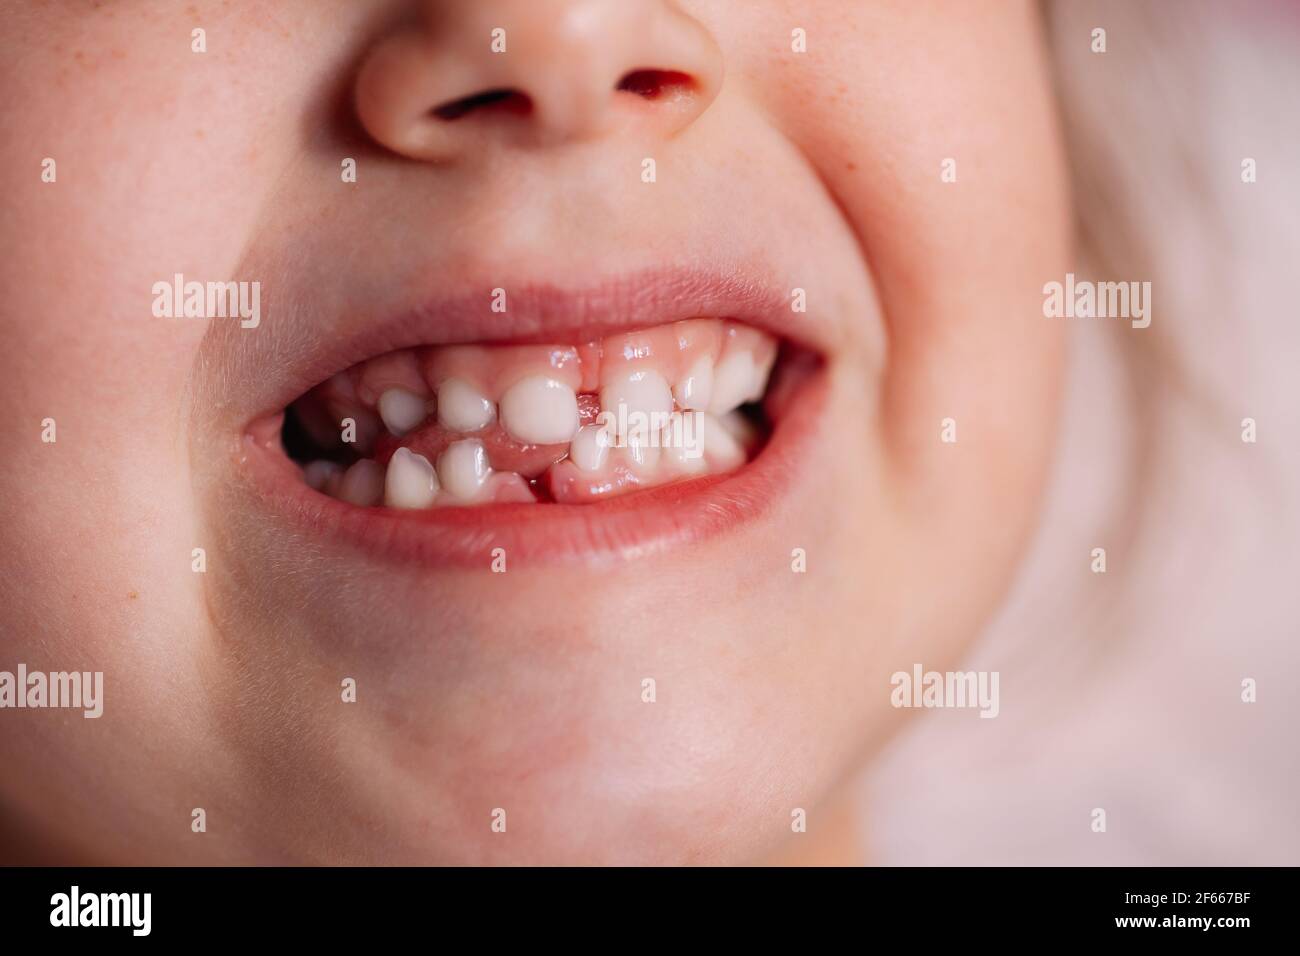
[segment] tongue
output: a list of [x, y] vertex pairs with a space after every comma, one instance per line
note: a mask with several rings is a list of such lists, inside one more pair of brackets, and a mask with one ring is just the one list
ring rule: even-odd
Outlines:
[[[448, 430], [435, 419], [431, 419], [427, 424], [399, 438], [385, 432], [376, 440], [374, 454], [376, 461], [385, 466], [398, 448], [404, 447], [434, 463], [445, 448], [453, 442], [466, 439], [476, 439], [483, 442], [492, 468], [496, 471], [513, 471], [528, 479], [538, 478], [554, 463], [565, 458], [569, 451], [569, 444], [534, 445], [522, 443], [512, 437], [496, 422], [478, 432], [465, 433]], [[594, 395], [585, 394], [578, 396], [581, 425], [594, 423], [599, 410], [598, 398]]]

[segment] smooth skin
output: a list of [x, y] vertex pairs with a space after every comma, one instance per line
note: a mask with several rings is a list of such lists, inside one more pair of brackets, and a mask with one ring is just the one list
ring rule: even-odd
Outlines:
[[[13, 858], [139, 863], [726, 863], [798, 858], [801, 847], [850, 846], [839, 811], [846, 783], [900, 722], [888, 699], [894, 670], [953, 667], [997, 606], [1032, 529], [1051, 449], [1062, 355], [1060, 328], [1041, 317], [1041, 289], [1070, 263], [1064, 162], [1034, 5], [1016, 2], [625, 0], [426, 2], [415, 19], [402, 3], [337, 1], [126, 3], [18, 2], [0, 41], [5, 196], [1, 374], [10, 427], [0, 486], [0, 668], [104, 670], [105, 713], [96, 721], [53, 711], [0, 711], [0, 794]], [[830, 381], [819, 441], [784, 498], [758, 521], [677, 551], [591, 568], [540, 563], [510, 570], [434, 570], [301, 543], [268, 513], [231, 452], [249, 421], [238, 398], [252, 387], [239, 336], [299, 341], [383, 314], [403, 301], [414, 275], [450, 284], [459, 275], [569, 284], [703, 259], [737, 261], [806, 291]], [[150, 288], [174, 275], [263, 282], [262, 326], [152, 317]], [[432, 132], [418, 127], [440, 103], [503, 82], [532, 98], [534, 111]], [[624, 72], [651, 67], [683, 72], [694, 92], [670, 103], [647, 103], [613, 89]], [[507, 54], [492, 54], [485, 28], [506, 27]], [[808, 834], [791, 833], [793, 809], [807, 810]], [[342, 678], [356, 679], [357, 703], [340, 701]], [[643, 157], [657, 159], [657, 181], [641, 182]], [[340, 181], [345, 157], [357, 159], [357, 183]], [[792, 549], [807, 551], [807, 573], [791, 572]], [[57, 160], [57, 182], [41, 182], [43, 158]], [[41, 441], [43, 419], [57, 421], [57, 443]], [[191, 832], [193, 808], [206, 810], [206, 833]], [[206, 53], [191, 52], [194, 28], [206, 30]], [[206, 573], [192, 571], [193, 548], [205, 548]], [[806, 31], [807, 53], [791, 51], [794, 29]], [[642, 702], [644, 678], [656, 680], [656, 703]], [[492, 831], [494, 809], [507, 811], [506, 833]], [[958, 441], [939, 440], [951, 417]]]

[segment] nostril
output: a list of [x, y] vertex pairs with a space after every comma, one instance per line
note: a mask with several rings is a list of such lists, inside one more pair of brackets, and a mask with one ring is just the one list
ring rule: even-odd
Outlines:
[[499, 112], [520, 115], [525, 115], [531, 112], [533, 107], [532, 101], [526, 94], [514, 89], [501, 88], [484, 91], [443, 104], [432, 110], [433, 115], [443, 120], [454, 121], [476, 111]]
[[696, 90], [695, 84], [688, 74], [675, 71], [644, 69], [629, 72], [618, 82], [617, 91], [631, 93], [649, 100], [656, 100], [668, 98], [678, 98], [692, 95]]

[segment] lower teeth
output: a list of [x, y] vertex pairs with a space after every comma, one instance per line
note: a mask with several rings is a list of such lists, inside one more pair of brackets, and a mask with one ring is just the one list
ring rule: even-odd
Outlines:
[[569, 445], [568, 453], [531, 480], [514, 471], [493, 469], [484, 440], [470, 437], [450, 442], [438, 454], [427, 457], [408, 447], [396, 447], [386, 465], [374, 458], [361, 458], [348, 465], [330, 459], [312, 459], [302, 467], [303, 480], [316, 491], [357, 506], [417, 510], [437, 507], [549, 501], [568, 503], [593, 502], [628, 492], [687, 479], [730, 472], [744, 464], [760, 435], [752, 407], [716, 417], [703, 412], [678, 410], [647, 427], [630, 415], [631, 425], [622, 429], [614, 416], [600, 423], [584, 425]]
[[354, 505], [412, 510], [511, 501], [591, 502], [634, 490], [730, 471], [742, 466], [762, 438], [762, 416], [757, 404], [767, 390], [779, 347], [773, 337], [729, 319], [700, 318], [610, 336], [583, 346], [433, 346], [399, 350], [363, 362], [317, 386], [291, 406], [284, 432], [284, 449], [303, 466], [303, 479], [310, 487]]

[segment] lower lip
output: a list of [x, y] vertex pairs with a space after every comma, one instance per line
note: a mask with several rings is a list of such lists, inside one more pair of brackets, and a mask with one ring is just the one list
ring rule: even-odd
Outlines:
[[507, 504], [408, 511], [358, 507], [314, 491], [305, 484], [299, 470], [274, 443], [261, 443], [246, 435], [244, 445], [245, 464], [259, 494], [277, 519], [290, 522], [300, 534], [351, 548], [374, 559], [434, 567], [488, 569], [503, 550], [511, 569], [522, 563], [608, 564], [653, 554], [730, 532], [758, 519], [789, 492], [814, 443], [827, 391], [824, 371], [803, 382], [776, 423], [769, 441], [755, 458], [736, 472], [673, 483], [590, 504]]

